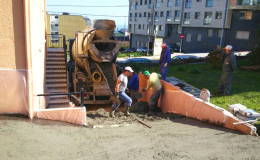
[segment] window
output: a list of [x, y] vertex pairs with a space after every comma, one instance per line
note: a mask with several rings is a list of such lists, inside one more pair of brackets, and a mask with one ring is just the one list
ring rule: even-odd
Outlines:
[[135, 5], [135, 9], [138, 10], [139, 8], [138, 2], [136, 0]]
[[163, 25], [159, 25], [159, 31], [163, 31]]
[[236, 31], [236, 39], [248, 40], [249, 38], [249, 31]]
[[217, 11], [215, 17], [215, 19], [222, 19], [222, 12], [221, 11]]
[[190, 24], [190, 12], [185, 12], [184, 15], [184, 19], [183, 24]]
[[173, 0], [168, 0], [167, 6], [170, 7], [173, 5]]
[[181, 26], [179, 24], [177, 27], [177, 31], [176, 32], [180, 34], [181, 32]]
[[138, 28], [139, 29], [141, 29], [141, 25], [139, 23]]
[[153, 4], [152, 0], [149, 0], [149, 4], [148, 7], [150, 10], [153, 6]]
[[200, 12], [195, 12], [195, 19], [200, 19]]
[[135, 21], [137, 21], [138, 13], [135, 13]]
[[147, 5], [147, 0], [145, 0], [144, 4]]
[[176, 0], [175, 5], [176, 7], [180, 7], [182, 5], [182, 1], [180, 0]]
[[140, 5], [144, 4], [143, 3], [143, 0], [140, 0]]
[[202, 38], [201, 34], [197, 34], [196, 37], [196, 39], [197, 41], [201, 41], [201, 36]]
[[206, 0], [206, 7], [213, 7], [214, 1], [215, 0]]
[[146, 12], [145, 11], [143, 15], [145, 15], [142, 17], [146, 17]]
[[132, 32], [132, 24], [129, 24], [129, 31]]
[[142, 17], [142, 14], [143, 13], [139, 12], [139, 17]]
[[208, 29], [207, 35], [209, 36], [207, 37], [212, 37], [213, 35], [213, 29]]
[[132, 21], [133, 19], [133, 14], [131, 12], [129, 15], [129, 21]]
[[202, 2], [202, 0], [196, 0], [196, 2]]
[[210, 25], [212, 20], [212, 12], [205, 12], [204, 19], [204, 25]]
[[239, 13], [239, 19], [242, 20], [251, 20], [252, 18], [252, 11], [242, 11], [240, 12]]
[[187, 33], [186, 38], [186, 42], [191, 42], [191, 33]]
[[167, 15], [166, 19], [167, 21], [171, 21], [172, 15], [172, 11], [167, 11]]
[[159, 8], [160, 7], [160, 3], [158, 1], [160, 0], [156, 0], [155, 8]]
[[191, 8], [191, 0], [186, 0], [185, 7], [186, 8]]
[[173, 31], [173, 25], [170, 25], [169, 28], [170, 31]]
[[174, 19], [175, 22], [179, 22], [180, 20], [180, 10], [175, 10], [175, 14]]
[[154, 16], [155, 21], [159, 21], [159, 11], [156, 11], [155, 14], [155, 18]]
[[160, 17], [164, 17], [164, 12], [162, 10], [160, 13]]
[[130, 10], [133, 10], [134, 9], [133, 2], [130, 2]]

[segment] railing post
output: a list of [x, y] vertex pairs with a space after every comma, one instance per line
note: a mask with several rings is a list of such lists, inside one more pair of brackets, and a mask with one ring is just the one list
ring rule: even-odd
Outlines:
[[80, 93], [81, 91], [81, 103], [80, 107], [84, 107], [84, 88], [81, 88]]

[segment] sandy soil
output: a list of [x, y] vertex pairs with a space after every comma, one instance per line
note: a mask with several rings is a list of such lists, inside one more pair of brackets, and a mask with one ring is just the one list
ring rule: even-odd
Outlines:
[[[204, 159], [215, 160], [231, 159], [236, 160], [242, 159], [259, 160], [260, 156], [259, 150], [260, 146], [260, 138], [255, 136], [245, 135], [241, 133], [178, 115], [170, 114], [162, 114], [160, 113], [150, 116], [140, 113], [133, 113], [128, 118], [120, 111], [116, 113], [116, 118], [110, 118], [109, 113], [102, 109], [88, 112], [89, 127], [78, 126], [66, 123], [37, 119], [30, 121], [27, 117], [0, 116], [0, 159], [6, 160], [11, 159], [56, 159], [68, 160], [77, 159], [91, 159], [95, 160], [118, 159], [127, 159], [142, 160], [161, 159], [165, 160], [170, 159], [191, 159], [200, 160]], [[138, 122], [136, 118], [150, 126], [150, 128]]]

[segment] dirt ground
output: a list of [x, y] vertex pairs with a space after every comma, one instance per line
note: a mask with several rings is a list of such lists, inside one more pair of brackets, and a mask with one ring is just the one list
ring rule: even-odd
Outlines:
[[[57, 160], [88, 159], [98, 160], [115, 159], [124, 159], [143, 160], [160, 159], [165, 160], [169, 159], [184, 160], [188, 159], [197, 160], [220, 160], [227, 159], [238, 160], [242, 159], [251, 160], [260, 160], [260, 138], [255, 136], [247, 135], [224, 128], [175, 114], [165, 114], [159, 113], [152, 115], [148, 115], [144, 113], [132, 113], [129, 117], [125, 117], [122, 111], [118, 111], [114, 119], [109, 117], [109, 112], [103, 109], [88, 112], [88, 118], [89, 126], [79, 126], [66, 123], [39, 119], [30, 120], [24, 117], [0, 115], [0, 159], [6, 160], [13, 159], [34, 159], [53, 159]], [[150, 128], [137, 121], [136, 119], [140, 120], [152, 128]]]

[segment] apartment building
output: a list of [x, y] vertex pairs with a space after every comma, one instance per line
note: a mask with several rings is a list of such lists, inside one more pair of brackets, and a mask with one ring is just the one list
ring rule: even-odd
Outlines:
[[[257, 29], [259, 28], [260, 18], [260, 0], [129, 0], [129, 30], [131, 34], [131, 47], [147, 46], [149, 37], [150, 34], [150, 46], [156, 37], [162, 38], [164, 42], [171, 44], [177, 43], [182, 44], [182, 47], [185, 53], [200, 52], [207, 52], [216, 48], [216, 45], [221, 43], [223, 46], [227, 44], [233, 45], [234, 50], [247, 51], [252, 49], [258, 42]], [[185, 36], [181, 42], [180, 35], [182, 34]]]
[[[75, 38], [75, 33], [82, 30], [86, 29], [86, 27], [91, 25], [91, 21], [89, 18], [81, 16], [82, 15], [70, 15], [69, 13], [65, 12], [61, 14], [47, 14], [47, 34], [51, 34], [51, 43], [59, 43], [60, 38], [59, 34], [61, 34], [65, 35], [66, 39], [67, 40], [71, 38]], [[69, 46], [69, 42], [67, 41], [66, 40], [67, 46]]]

